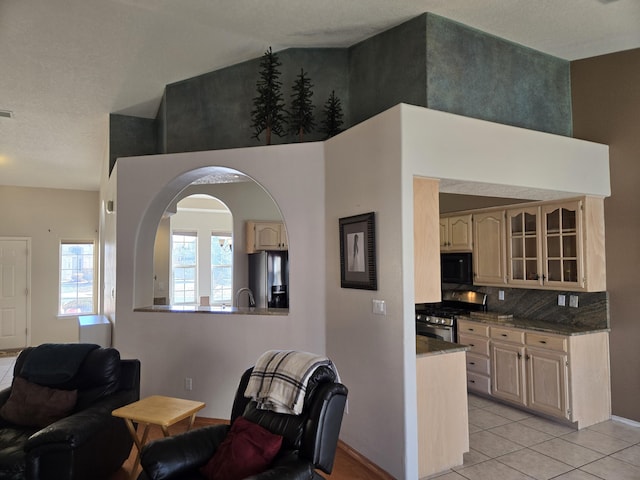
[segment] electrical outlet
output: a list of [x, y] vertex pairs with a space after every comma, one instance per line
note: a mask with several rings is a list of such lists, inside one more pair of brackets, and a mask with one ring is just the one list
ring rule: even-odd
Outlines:
[[561, 294], [559, 295], [558, 296], [558, 306], [566, 306], [566, 296]]
[[576, 295], [570, 295], [569, 302], [569, 306], [575, 308], [579, 307], [578, 306], [578, 296]]
[[191, 391], [193, 388], [193, 379], [190, 377], [185, 377], [184, 382], [184, 387], [186, 391]]
[[505, 297], [504, 292], [504, 290], [499, 290], [498, 295], [498, 300], [500, 301], [504, 301]]

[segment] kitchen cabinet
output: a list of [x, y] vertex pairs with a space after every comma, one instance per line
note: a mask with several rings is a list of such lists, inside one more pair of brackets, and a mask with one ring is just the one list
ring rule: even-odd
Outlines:
[[286, 228], [283, 222], [270, 222], [248, 221], [246, 225], [247, 253], [253, 253], [265, 250], [288, 250], [288, 241]]
[[525, 363], [524, 332], [519, 330], [492, 327], [490, 332], [491, 344], [490, 350], [491, 356], [492, 395], [499, 398], [526, 406], [526, 376]]
[[[574, 335], [560, 335], [500, 325], [491, 325], [465, 320], [459, 320], [459, 343], [481, 345], [480, 351], [471, 347], [467, 355], [467, 389], [480, 393], [487, 394], [484, 388], [478, 388], [479, 378], [484, 386], [488, 382], [491, 396], [531, 411], [571, 422], [581, 429], [609, 419], [611, 411], [608, 332], [603, 331]], [[479, 374], [476, 368], [478, 360], [486, 358], [487, 344], [489, 352], [490, 372], [487, 376]]]
[[489, 326], [481, 323], [465, 320], [458, 320], [458, 342], [469, 347], [466, 356], [466, 366], [467, 388], [468, 390], [484, 394], [491, 394], [489, 346]]
[[441, 300], [441, 270], [437, 224], [439, 220], [439, 184], [437, 180], [421, 177], [413, 177], [414, 226], [414, 285], [415, 303], [437, 302]]
[[492, 393], [495, 397], [525, 406], [538, 412], [566, 419], [571, 418], [568, 402], [568, 368], [567, 341], [566, 337], [536, 334], [509, 328], [492, 328], [491, 336], [492, 340], [491, 352], [493, 381]]
[[498, 210], [473, 215], [473, 254], [474, 284], [487, 285], [503, 285], [507, 283], [506, 270], [505, 224], [505, 210]]
[[541, 266], [541, 257], [540, 210], [538, 206], [535, 207], [511, 209], [506, 211], [508, 239], [507, 238], [509, 264], [508, 273], [508, 282], [513, 285], [528, 286], [542, 285]]
[[473, 211], [473, 240], [474, 285], [507, 285], [511, 287], [577, 291], [606, 291], [606, 271], [604, 233], [604, 209], [603, 198], [582, 197], [564, 201], [553, 201], [529, 203], [511, 207]]
[[528, 405], [534, 410], [557, 417], [571, 418], [568, 406], [568, 357], [566, 353], [543, 349], [527, 347], [526, 358], [528, 381]]
[[440, 250], [444, 252], [472, 252], [472, 214], [464, 214], [466, 215], [446, 216], [440, 216]]
[[582, 202], [576, 201], [559, 204], [545, 205], [541, 207], [544, 229], [544, 269], [545, 281], [548, 285], [559, 286], [573, 285], [583, 288], [585, 280], [583, 271], [582, 250]]

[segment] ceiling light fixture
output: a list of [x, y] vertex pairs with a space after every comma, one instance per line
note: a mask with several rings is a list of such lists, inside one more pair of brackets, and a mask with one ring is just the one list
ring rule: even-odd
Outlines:
[[9, 110], [0, 110], [0, 117], [11, 118], [13, 118], [13, 112]]

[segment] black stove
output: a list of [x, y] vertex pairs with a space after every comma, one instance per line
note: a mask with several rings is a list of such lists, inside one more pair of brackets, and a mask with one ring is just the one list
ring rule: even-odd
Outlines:
[[416, 331], [418, 335], [434, 337], [452, 342], [456, 342], [456, 317], [468, 315], [472, 311], [486, 311], [486, 294], [470, 291], [454, 291], [442, 291], [442, 302], [430, 303], [416, 304]]

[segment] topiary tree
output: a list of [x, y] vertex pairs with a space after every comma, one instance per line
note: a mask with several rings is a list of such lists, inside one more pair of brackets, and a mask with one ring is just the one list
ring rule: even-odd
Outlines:
[[279, 80], [280, 72], [277, 68], [282, 64], [278, 59], [277, 54], [273, 53], [270, 46], [264, 54], [260, 64], [261, 69], [259, 79], [257, 83], [258, 96], [254, 98], [253, 102], [254, 108], [251, 113], [253, 122], [251, 126], [254, 130], [253, 137], [259, 140], [259, 136], [264, 130], [266, 135], [266, 144], [270, 146], [272, 133], [280, 136], [284, 136], [285, 112], [281, 91], [281, 83]]
[[335, 91], [332, 91], [331, 94], [324, 107], [324, 119], [323, 119], [320, 131], [326, 135], [326, 139], [336, 135], [342, 131], [341, 127], [343, 123], [343, 116], [341, 103], [339, 99], [335, 94]]
[[302, 68], [292, 88], [294, 93], [290, 96], [292, 97], [291, 107], [288, 118], [289, 129], [291, 133], [298, 135], [300, 142], [303, 142], [304, 134], [311, 132], [315, 126], [315, 122], [313, 116], [313, 112], [314, 106], [311, 100], [313, 93], [311, 89], [313, 85]]

